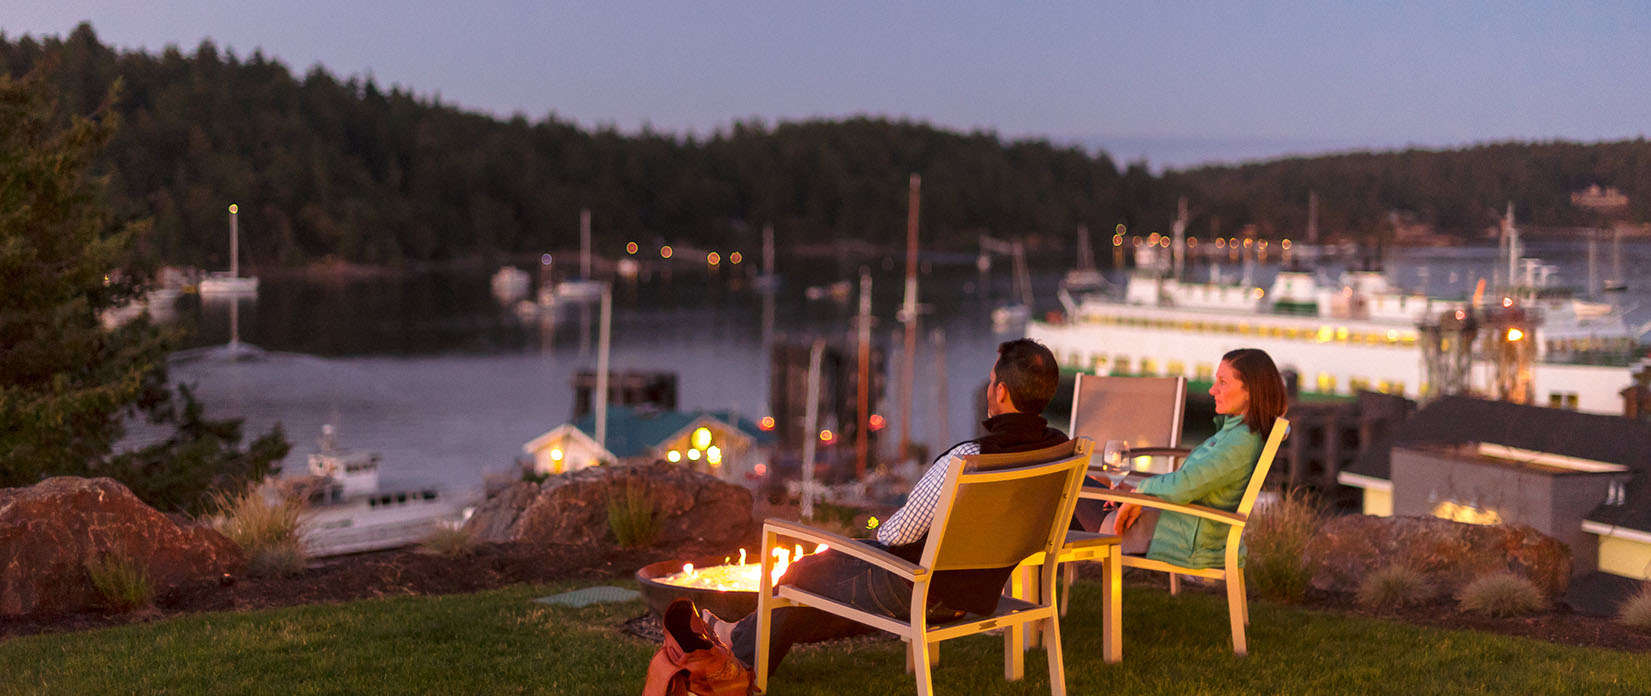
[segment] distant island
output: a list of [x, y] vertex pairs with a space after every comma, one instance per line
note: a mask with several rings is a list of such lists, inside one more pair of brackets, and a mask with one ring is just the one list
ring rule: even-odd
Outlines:
[[[515, 257], [578, 246], [578, 210], [590, 208], [597, 254], [614, 255], [628, 242], [758, 249], [762, 226], [772, 224], [780, 250], [833, 239], [895, 249], [905, 230], [907, 175], [923, 175], [922, 234], [925, 249], [973, 251], [981, 234], [1026, 240], [1028, 251], [1050, 258], [1072, 253], [1080, 225], [1099, 231], [1167, 232], [1182, 196], [1190, 202], [1189, 234], [1210, 237], [1250, 229], [1263, 238], [1305, 238], [1310, 196], [1317, 197], [1317, 227], [1323, 240], [1448, 243], [1479, 238], [1511, 201], [1523, 226], [1583, 229], [1651, 220], [1651, 144], [1641, 139], [1606, 143], [1502, 142], [1457, 149], [1349, 153], [1151, 173], [1143, 162], [1121, 165], [1108, 154], [1036, 140], [1007, 140], [991, 132], [956, 133], [921, 123], [872, 118], [774, 123], [736, 121], [707, 137], [580, 128], [553, 115], [500, 119], [360, 77], [338, 78], [319, 66], [300, 75], [259, 51], [243, 58], [205, 41], [188, 54], [172, 46], [156, 54], [113, 50], [85, 23], [65, 37], [0, 37], [0, 71], [15, 77], [39, 69], [55, 87], [62, 118], [96, 111], [114, 85], [121, 126], [99, 165], [109, 176], [117, 215], [153, 221], [140, 250], [157, 263], [225, 267], [225, 204], [239, 204], [243, 263], [254, 268], [359, 265], [380, 267]], [[1571, 194], [1594, 184], [1614, 188], [1627, 198], [1627, 207], [1608, 216], [1572, 204]]]

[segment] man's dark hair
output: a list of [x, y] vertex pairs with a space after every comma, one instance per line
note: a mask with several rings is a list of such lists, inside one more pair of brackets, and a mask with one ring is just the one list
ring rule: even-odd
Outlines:
[[998, 348], [998, 359], [994, 365], [993, 370], [996, 380], [1008, 388], [1011, 402], [1018, 411], [1023, 413], [1040, 414], [1055, 395], [1059, 380], [1059, 369], [1054, 355], [1047, 347], [1028, 337], [1001, 343]]

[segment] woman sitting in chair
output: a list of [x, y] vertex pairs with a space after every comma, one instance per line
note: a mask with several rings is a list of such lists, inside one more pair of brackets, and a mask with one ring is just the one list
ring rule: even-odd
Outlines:
[[[1285, 385], [1272, 359], [1262, 349], [1244, 348], [1225, 353], [1217, 369], [1210, 392], [1215, 401], [1217, 432], [1191, 451], [1178, 470], [1144, 480], [1135, 491], [1177, 503], [1191, 503], [1230, 511], [1236, 508], [1245, 491], [1270, 431], [1286, 409]], [[1126, 503], [1108, 516], [1099, 531], [1123, 536], [1122, 552], [1194, 567], [1221, 566], [1228, 527], [1177, 512], [1164, 512]], [[1128, 484], [1119, 484], [1118, 490], [1129, 490]]]

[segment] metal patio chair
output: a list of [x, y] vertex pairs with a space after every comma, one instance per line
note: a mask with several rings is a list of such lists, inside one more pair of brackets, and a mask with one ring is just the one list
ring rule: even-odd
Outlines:
[[[1122, 556], [1122, 566], [1222, 580], [1226, 586], [1234, 652], [1240, 656], [1248, 654], [1244, 627], [1249, 621], [1241, 556], [1241, 538], [1257, 497], [1289, 428], [1289, 420], [1278, 418], [1264, 445], [1250, 480], [1236, 509], [1230, 512], [1204, 506], [1172, 503], [1152, 496], [1131, 492], [1121, 492], [1106, 488], [1084, 487], [1080, 495], [1084, 498], [1137, 504], [1145, 507], [1191, 515], [1229, 526], [1223, 564], [1215, 568], [1194, 568], [1131, 555]], [[1183, 458], [1189, 451], [1182, 451]]]
[[[920, 561], [914, 564], [879, 548], [790, 521], [771, 519], [764, 523], [755, 673], [757, 689], [767, 689], [771, 611], [786, 606], [810, 606], [899, 636], [907, 643], [908, 669], [916, 674], [917, 693], [926, 696], [932, 692], [931, 666], [938, 660], [938, 642], [1001, 628], [1041, 626], [1046, 644], [1052, 694], [1065, 694], [1064, 671], [1056, 607], [1047, 599], [1027, 600], [1004, 596], [991, 616], [970, 615], [937, 625], [928, 624], [925, 611], [932, 582], [949, 571], [1014, 567], [1033, 554], [1055, 554], [1062, 546], [1090, 455], [1091, 443], [1086, 439], [1032, 452], [970, 456], [951, 461]], [[789, 585], [774, 585], [770, 579], [773, 549], [799, 542], [825, 544], [835, 551], [851, 555], [897, 575], [912, 584], [910, 619], [903, 621], [867, 612]], [[1023, 670], [1019, 631], [1005, 631], [1005, 679], [1020, 680]], [[1052, 566], [1040, 572], [1038, 598], [1054, 597], [1055, 571]]]

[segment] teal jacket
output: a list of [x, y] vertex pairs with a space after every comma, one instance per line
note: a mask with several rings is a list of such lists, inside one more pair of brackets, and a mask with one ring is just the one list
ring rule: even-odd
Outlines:
[[[1138, 492], [1176, 503], [1189, 503], [1229, 511], [1236, 509], [1250, 480], [1263, 446], [1263, 437], [1251, 431], [1238, 416], [1217, 416], [1217, 432], [1194, 449], [1176, 471], [1148, 479], [1137, 488]], [[1220, 567], [1224, 562], [1225, 542], [1230, 530], [1228, 525], [1177, 512], [1163, 511], [1156, 524], [1147, 554], [1148, 558], [1190, 567]]]

